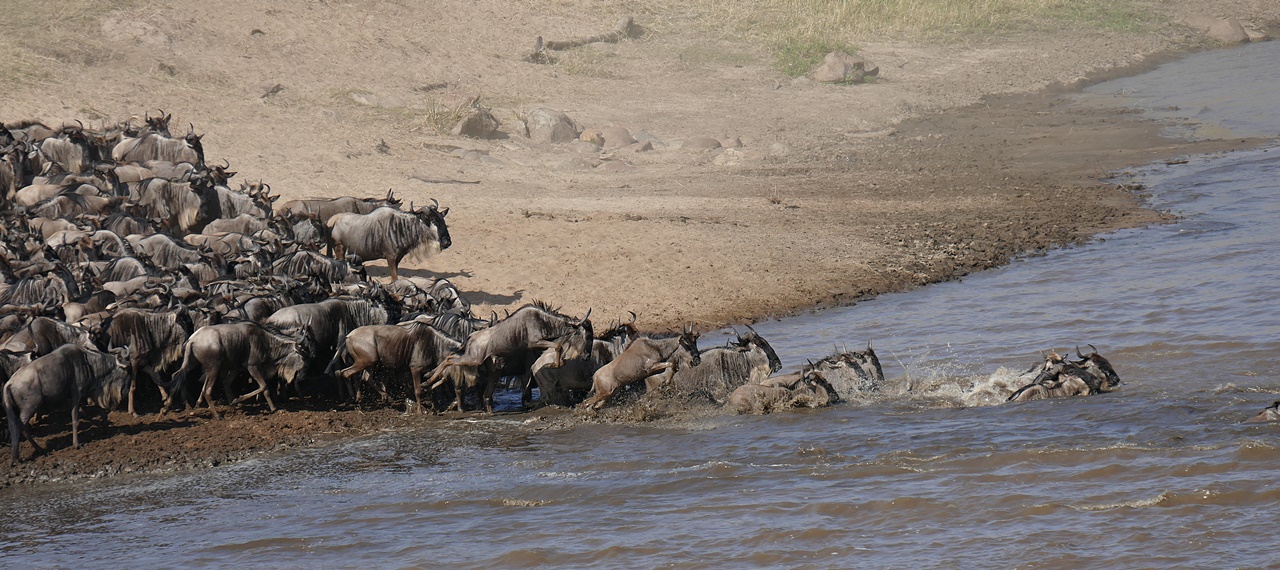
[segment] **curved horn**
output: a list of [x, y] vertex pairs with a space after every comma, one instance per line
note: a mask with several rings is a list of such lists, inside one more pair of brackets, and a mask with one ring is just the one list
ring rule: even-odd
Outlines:
[[1091, 346], [1090, 347], [1093, 351], [1094, 354], [1098, 354], [1096, 353], [1098, 352], [1095, 346], [1091, 344], [1087, 344], [1087, 346]]
[[584, 322], [588, 320], [592, 311], [592, 308], [589, 308], [587, 312], [581, 320], [581, 321], [585, 321]]
[[439, 206], [439, 202], [435, 198], [431, 198], [432, 203], [434, 203], [430, 207], [431, 210], [438, 210]]
[[756, 336], [760, 336], [758, 334], [750, 324], [745, 324], [744, 326], [752, 333], [758, 335]]
[[230, 165], [229, 161], [225, 158], [222, 160], [224, 160], [225, 166], [222, 167], [224, 170], [230, 167]]
[[633, 324], [637, 321], [638, 317], [637, 314], [632, 311], [628, 311], [628, 312], [631, 316], [632, 317], [630, 323]]

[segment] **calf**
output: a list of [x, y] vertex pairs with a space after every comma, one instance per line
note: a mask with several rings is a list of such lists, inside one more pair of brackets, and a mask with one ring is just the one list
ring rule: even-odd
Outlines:
[[681, 350], [687, 353], [693, 366], [700, 364], [699, 350], [697, 346], [698, 334], [689, 326], [677, 336], [658, 338], [648, 337], [635, 340], [615, 359], [595, 372], [592, 377], [593, 395], [580, 405], [585, 409], [601, 409], [609, 397], [624, 386], [642, 381], [656, 374], [665, 373], [669, 376], [676, 366], [675, 360]]

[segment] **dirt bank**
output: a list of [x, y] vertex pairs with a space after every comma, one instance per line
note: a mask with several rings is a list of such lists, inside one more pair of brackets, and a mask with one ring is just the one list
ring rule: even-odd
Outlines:
[[[690, 320], [704, 327], [748, 321], [942, 281], [1005, 263], [1014, 256], [1086, 240], [1098, 232], [1160, 221], [1129, 190], [1098, 181], [1112, 170], [1183, 154], [1231, 150], [1257, 141], [1172, 141], [1159, 137], [1159, 127], [1128, 111], [1081, 108], [1048, 91], [1150, 63], [1154, 57], [1201, 45], [1188, 31], [1135, 34], [1076, 30], [948, 44], [864, 42], [862, 54], [882, 65], [880, 80], [867, 86], [822, 85], [779, 75], [756, 47], [706, 37], [663, 20], [648, 23], [657, 32], [635, 41], [588, 46], [593, 59], [578, 67], [524, 62], [534, 28], [549, 36], [611, 26], [624, 7], [613, 4], [579, 13], [483, 2], [444, 2], [455, 18], [425, 20], [406, 6], [386, 2], [368, 10], [296, 0], [241, 8], [185, 1], [103, 14], [87, 39], [53, 48], [24, 46], [43, 73], [20, 75], [0, 105], [0, 118], [119, 119], [160, 107], [204, 133], [210, 160], [227, 159], [244, 179], [264, 179], [286, 197], [384, 194], [388, 187], [419, 203], [435, 197], [449, 208], [454, 247], [405, 274], [450, 277], [485, 314], [538, 299], [605, 321], [636, 311], [644, 328], [659, 330]], [[113, 414], [111, 428], [88, 430], [86, 446], [71, 451], [65, 425], [45, 428], [55, 452], [0, 472], [0, 484], [207, 466], [267, 451], [437, 419], [405, 417], [396, 411], [337, 411], [306, 401], [282, 413], [262, 415], [252, 408], [219, 422], [200, 416], [161, 420]], [[515, 129], [518, 114], [537, 105], [566, 111], [584, 127], [620, 126], [656, 137], [655, 150], [636, 154], [533, 142]], [[506, 139], [474, 140], [438, 134], [429, 120], [441, 101], [478, 96], [503, 120]], [[698, 135], [743, 143], [739, 149], [685, 150], [680, 143]], [[1280, 8], [1239, 4], [1236, 15], [1275, 20]], [[476, 184], [425, 183], [417, 178], [480, 181]]]

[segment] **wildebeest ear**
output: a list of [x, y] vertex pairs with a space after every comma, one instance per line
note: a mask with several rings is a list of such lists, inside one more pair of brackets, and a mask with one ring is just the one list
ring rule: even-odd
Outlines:
[[439, 211], [441, 218], [446, 217], [449, 212], [449, 208], [445, 208], [445, 209]]

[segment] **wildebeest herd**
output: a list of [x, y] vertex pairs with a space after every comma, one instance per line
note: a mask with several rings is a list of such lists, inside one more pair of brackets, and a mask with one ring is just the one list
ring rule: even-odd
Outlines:
[[[702, 350], [692, 325], [675, 334], [642, 335], [632, 317], [596, 332], [589, 317], [572, 317], [536, 301], [504, 316], [479, 317], [447, 279], [400, 278], [398, 264], [405, 259], [420, 260], [451, 246], [445, 209], [437, 203], [405, 209], [389, 190], [383, 197], [278, 201], [265, 182], [246, 182], [233, 189], [230, 163], [209, 164], [193, 125], [180, 137], [169, 132], [170, 115], [161, 114], [93, 130], [79, 123], [51, 127], [37, 121], [10, 122], [0, 129], [0, 378], [13, 459], [19, 460], [21, 438], [37, 446], [30, 430], [42, 415], [69, 407], [73, 445], [79, 445], [79, 417], [88, 403], [101, 417], [120, 406], [133, 415], [145, 407], [162, 415], [178, 406], [206, 408], [217, 419], [220, 400], [231, 406], [251, 399], [273, 411], [281, 398], [335, 398], [365, 406], [410, 399], [417, 410], [466, 407], [469, 393], [490, 413], [499, 380], [514, 377], [527, 405], [536, 387], [541, 404], [599, 409], [620, 392], [717, 403], [740, 413], [762, 413], [790, 407], [815, 407], [880, 389], [885, 377], [874, 351], [838, 352], [789, 375], [773, 376], [782, 366], [770, 344], [751, 328], [723, 346]], [[1109, 363], [1096, 352], [1073, 361], [1053, 354], [1025, 376], [1009, 397], [1010, 401], [1105, 392], [1120, 383]], [[370, 279], [362, 263], [380, 259], [388, 262], [390, 281]]]

